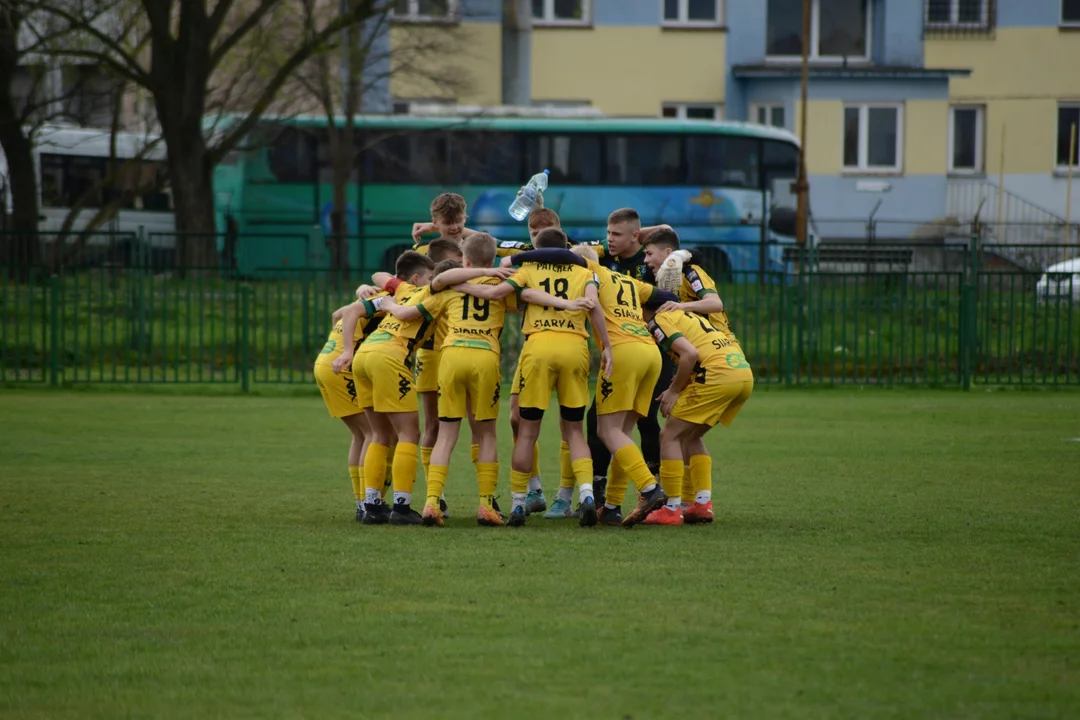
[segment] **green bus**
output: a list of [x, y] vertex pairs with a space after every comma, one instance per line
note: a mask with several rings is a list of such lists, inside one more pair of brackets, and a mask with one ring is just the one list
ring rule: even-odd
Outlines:
[[[797, 138], [782, 129], [741, 122], [590, 117], [357, 116], [354, 180], [348, 187], [349, 264], [352, 269], [391, 268], [396, 254], [411, 246], [411, 223], [429, 219], [429, 200], [442, 191], [462, 193], [469, 205], [469, 225], [506, 240], [527, 238], [527, 225], [513, 221], [507, 211], [523, 181], [543, 168], [551, 171], [545, 204], [559, 213], [565, 230], [573, 240], [604, 238], [608, 213], [620, 207], [635, 207], [645, 224], [667, 223], [676, 228], [687, 246], [700, 248], [714, 272], [729, 280], [736, 274], [784, 270], [782, 246], [793, 243], [795, 198], [791, 190], [799, 158]], [[229, 229], [236, 239], [236, 267], [243, 276], [274, 269], [327, 267], [332, 180], [326, 117], [264, 118], [245, 144], [214, 171], [219, 230]]]

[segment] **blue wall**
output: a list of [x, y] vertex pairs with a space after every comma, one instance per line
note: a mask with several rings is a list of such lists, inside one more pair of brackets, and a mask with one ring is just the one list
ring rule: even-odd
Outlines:
[[1061, 0], [997, 0], [997, 26], [1002, 28], [1015, 27], [1027, 27], [1058, 26], [1061, 18]]
[[661, 22], [661, 3], [651, 0], [593, 0], [593, 25], [644, 26], [658, 26]]
[[502, 0], [461, 0], [461, 8], [460, 12], [462, 20], [466, 22], [501, 22], [502, 14]]
[[877, 0], [874, 4], [874, 61], [882, 64], [915, 67], [922, 67], [924, 62], [924, 50], [922, 37], [923, 19], [923, 3], [912, 0]]
[[[878, 223], [878, 237], [908, 237], [920, 223], [946, 215], [947, 181], [945, 175], [913, 175], [879, 178], [891, 185], [890, 191], [882, 193], [861, 192], [856, 189], [857, 183], [880, 180], [876, 178], [816, 175], [809, 176], [810, 188], [810, 208], [816, 231], [824, 238], [847, 237], [862, 237], [865, 233], [865, 223], [878, 201], [883, 201], [875, 216]], [[912, 208], [917, 208], [917, 221], [904, 219], [912, 216]]]

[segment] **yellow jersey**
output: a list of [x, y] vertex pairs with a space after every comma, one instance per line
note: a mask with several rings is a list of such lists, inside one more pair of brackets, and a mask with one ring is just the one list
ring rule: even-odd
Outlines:
[[[678, 293], [680, 302], [692, 302], [703, 298], [708, 294], [718, 294], [716, 285], [712, 278], [699, 266], [690, 264], [683, 267], [683, 279]], [[709, 322], [718, 330], [722, 332], [731, 339], [735, 341], [726, 312], [721, 311], [708, 314]]]
[[402, 282], [395, 293], [395, 299], [401, 306], [418, 306], [422, 317], [408, 321], [402, 321], [389, 314], [380, 322], [377, 329], [365, 339], [358, 352], [383, 352], [399, 356], [404, 362], [434, 329], [434, 317], [440, 313], [448, 298], [448, 293], [431, 293], [429, 286], [417, 287]]
[[[512, 294], [501, 300], [491, 301], [471, 296], [452, 290], [444, 290], [450, 296], [440, 320], [449, 326], [444, 342], [436, 347], [443, 349], [451, 347], [473, 348], [493, 351], [497, 355], [501, 353], [500, 338], [506, 311], [516, 308], [516, 296]], [[469, 283], [488, 285], [495, 285], [501, 282], [498, 278], [488, 277], [473, 278]]]
[[711, 325], [706, 317], [700, 315], [679, 310], [656, 314], [647, 326], [661, 350], [677, 358], [677, 353], [671, 349], [674, 342], [679, 337], [686, 338], [697, 350], [699, 355], [692, 382], [700, 384], [715, 384], [753, 380], [752, 371], [737, 341]]
[[[574, 300], [584, 296], [587, 284], [599, 285], [597, 275], [578, 265], [551, 264], [534, 263], [520, 268], [507, 280], [519, 293], [529, 287], [542, 290], [553, 296], [569, 300]], [[542, 305], [528, 304], [525, 311], [522, 332], [526, 335], [547, 331], [571, 333], [587, 338], [589, 334], [586, 323], [588, 313], [584, 310], [560, 310]]]
[[589, 270], [595, 274], [598, 279], [598, 291], [599, 301], [604, 313], [611, 346], [629, 342], [639, 342], [652, 343], [651, 334], [643, 318], [642, 306], [653, 294], [654, 287], [632, 277], [614, 272], [591, 260], [587, 260]]
[[[362, 304], [365, 309], [365, 315], [358, 320], [356, 329], [354, 333], [354, 354], [365, 338], [376, 329], [385, 313], [376, 309], [374, 301], [382, 297], [387, 297], [389, 293], [382, 291], [368, 299], [354, 302], [353, 305]], [[343, 320], [339, 319], [332, 328], [325, 343], [316, 360], [315, 365], [331, 365], [335, 359], [341, 355], [343, 350]]]

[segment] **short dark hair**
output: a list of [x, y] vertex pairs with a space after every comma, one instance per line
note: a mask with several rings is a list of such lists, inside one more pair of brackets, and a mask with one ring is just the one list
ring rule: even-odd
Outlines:
[[649, 234], [646, 239], [644, 245], [654, 245], [671, 249], [676, 250], [680, 249], [680, 240], [678, 235], [673, 229], [667, 228], [658, 228]]
[[435, 264], [446, 259], [462, 256], [462, 251], [457, 242], [445, 237], [440, 237], [430, 242], [427, 246], [427, 255]]
[[436, 276], [445, 271], [462, 267], [461, 263], [452, 259], [446, 259], [439, 262], [434, 265], [434, 271], [433, 275]]
[[638, 212], [632, 208], [621, 208], [611, 213], [608, 218], [608, 224], [630, 222], [636, 222], [640, 225], [640, 216]]
[[425, 269], [430, 270], [434, 269], [434, 262], [428, 257], [415, 251], [407, 250], [397, 258], [395, 266], [395, 276], [402, 280], [407, 280], [417, 273]]
[[530, 212], [528, 223], [529, 228], [544, 227], [550, 227], [561, 228], [561, 222], [557, 213], [549, 208], [539, 208]]
[[532, 244], [536, 248], [567, 248], [569, 242], [565, 233], [556, 228], [546, 228], [538, 233]]

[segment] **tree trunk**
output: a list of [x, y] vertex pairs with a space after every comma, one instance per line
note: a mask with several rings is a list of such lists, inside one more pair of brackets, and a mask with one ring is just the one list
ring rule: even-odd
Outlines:
[[11, 233], [3, 238], [3, 251], [0, 255], [0, 263], [14, 270], [14, 275], [22, 282], [29, 280], [32, 267], [42, 264], [41, 247], [38, 234], [39, 210], [37, 192], [37, 181], [33, 160], [32, 144], [17, 123], [13, 125], [0, 119], [0, 142], [6, 157], [13, 211], [12, 216]]
[[[172, 109], [169, 95], [175, 94], [175, 88], [169, 87], [157, 101], [162, 132], [167, 148], [170, 182], [172, 190], [177, 241], [176, 263], [181, 274], [189, 270], [210, 270], [220, 266], [217, 250], [212, 173], [208, 150], [201, 126], [201, 102], [198, 115], [193, 114], [190, 106], [183, 108], [183, 115], [168, 113]], [[178, 107], [182, 98], [176, 98]]]

